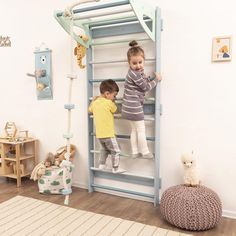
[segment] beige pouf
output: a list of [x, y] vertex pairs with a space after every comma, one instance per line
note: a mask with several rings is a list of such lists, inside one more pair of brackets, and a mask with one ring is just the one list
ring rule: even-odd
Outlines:
[[192, 187], [187, 187], [183, 185], [178, 185], [169, 188], [164, 192], [161, 198], [160, 207], [161, 213], [165, 220], [179, 228], [198, 231], [210, 229], [216, 226], [219, 222], [221, 218], [222, 214], [222, 205], [220, 200], [218, 196], [215, 192], [208, 188], [204, 186]]

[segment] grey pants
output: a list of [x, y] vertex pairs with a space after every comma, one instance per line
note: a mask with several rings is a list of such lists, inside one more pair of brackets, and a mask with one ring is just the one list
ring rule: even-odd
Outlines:
[[105, 165], [108, 155], [111, 155], [112, 166], [113, 168], [117, 168], [119, 165], [120, 155], [120, 151], [116, 138], [100, 138], [98, 139], [101, 145], [101, 149], [100, 164], [101, 164]]

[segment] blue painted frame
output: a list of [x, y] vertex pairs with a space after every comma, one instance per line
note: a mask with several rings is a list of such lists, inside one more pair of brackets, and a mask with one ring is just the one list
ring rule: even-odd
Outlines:
[[[88, 148], [89, 154], [89, 191], [91, 192], [97, 189], [103, 189], [112, 191], [119, 192], [150, 198], [153, 202], [155, 206], [160, 203], [159, 202], [160, 195], [159, 191], [161, 187], [161, 181], [159, 168], [160, 164], [160, 117], [161, 113], [160, 94], [160, 84], [156, 87], [155, 98], [152, 109], [148, 108], [149, 104], [143, 107], [147, 115], [150, 112], [155, 114], [155, 137], [148, 137], [149, 140], [155, 142], [155, 160], [154, 164], [155, 168], [155, 174], [151, 180], [150, 177], [143, 177], [141, 182], [139, 176], [130, 176], [125, 173], [117, 175], [107, 172], [101, 171], [94, 167], [94, 159], [97, 152], [90, 152], [94, 147], [94, 139], [93, 120], [90, 116], [88, 119], [89, 125], [88, 124], [89, 142]], [[124, 27], [119, 26], [106, 29], [106, 27], [100, 29], [98, 28], [93, 29], [93, 27], [91, 24], [90, 31], [91, 36], [92, 34], [92, 39], [128, 34], [129, 33], [137, 33], [144, 32], [141, 26], [137, 22], [134, 26], [133, 22], [132, 24], [128, 24]], [[97, 177], [115, 180], [137, 184], [138, 182], [143, 185], [148, 186], [153, 186], [154, 190], [154, 194], [149, 194], [141, 192], [133, 191], [129, 189], [116, 188], [112, 186], [103, 185], [95, 183], [95, 177]], [[160, 8], [156, 8], [156, 37], [155, 42], [156, 58], [155, 63], [157, 72], [160, 72], [160, 65], [161, 59], [160, 55], [161, 49], [161, 38], [162, 22]], [[98, 80], [99, 79], [93, 80], [93, 63], [90, 63], [92, 58], [92, 46], [90, 46], [88, 50], [87, 56], [88, 84], [88, 104], [89, 104], [92, 93], [94, 83], [100, 82], [104, 79]], [[125, 80], [121, 78], [117, 78], [116, 82], [121, 82]], [[129, 138], [129, 137], [122, 135], [118, 135], [118, 138]]]
[[[120, 19], [116, 18], [113, 22], [111, 20], [107, 21], [92, 22], [86, 21], [81, 21], [84, 25], [90, 39], [88, 44], [86, 45], [87, 49], [87, 88], [88, 94], [87, 103], [88, 107], [93, 96], [93, 89], [94, 83], [100, 82], [104, 79], [94, 79], [93, 64], [93, 46], [100, 46], [93, 43], [93, 39], [113, 36], [117, 36], [145, 32], [151, 40], [155, 41], [156, 61], [155, 59], [156, 71], [160, 73], [161, 53], [161, 37], [162, 25], [161, 12], [160, 8], [153, 9], [148, 6], [143, 13], [141, 8], [133, 5], [141, 3], [142, 6], [147, 5], [141, 0], [121, 0], [112, 3], [108, 3], [86, 7], [74, 10], [73, 13], [75, 14], [122, 5], [131, 4], [136, 17]], [[155, 172], [154, 176], [141, 176], [133, 174], [132, 175], [125, 173], [119, 174], [115, 174], [108, 172], [101, 171], [94, 167], [95, 154], [99, 152], [94, 150], [95, 138], [93, 120], [92, 114], [88, 114], [88, 152], [89, 156], [88, 161], [89, 170], [88, 187], [89, 192], [93, 192], [97, 189], [104, 189], [112, 191], [121, 192], [134, 195], [151, 198], [155, 206], [159, 203], [159, 191], [161, 187], [160, 168], [160, 117], [161, 113], [160, 94], [160, 82], [155, 89], [155, 97], [147, 106], [144, 110], [147, 114], [149, 112], [155, 115], [155, 137], [147, 137], [148, 140], [154, 142], [155, 146], [155, 153], [154, 164]], [[112, 186], [103, 185], [95, 183], [95, 177], [104, 178], [148, 186], [153, 186], [154, 190], [154, 194], [149, 194], [142, 192], [133, 191], [129, 189], [116, 188]], [[62, 12], [56, 12], [54, 16], [66, 31], [68, 31], [62, 16]], [[118, 135], [118, 138], [128, 139], [130, 136], [122, 135]], [[151, 18], [146, 16], [149, 9], [151, 12]], [[117, 82], [122, 82], [125, 78], [117, 78]], [[111, 44], [119, 43], [121, 41], [113, 42]], [[75, 25], [78, 25], [78, 19]]]

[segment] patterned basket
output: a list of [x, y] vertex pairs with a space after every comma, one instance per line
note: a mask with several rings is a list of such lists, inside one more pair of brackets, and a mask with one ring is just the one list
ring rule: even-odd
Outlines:
[[[62, 190], [64, 189], [63, 180], [63, 168], [53, 166], [53, 167], [47, 169], [45, 175], [42, 176], [38, 181], [39, 192], [45, 194], [62, 194]], [[72, 179], [72, 167], [69, 167], [69, 169], [67, 172], [66, 179], [66, 183], [69, 189], [71, 189]]]
[[218, 196], [215, 192], [208, 188], [204, 186], [192, 187], [187, 187], [183, 185], [179, 185], [168, 188], [163, 194], [161, 200], [160, 207], [161, 213], [166, 221], [177, 227], [189, 230], [193, 230], [198, 231], [210, 229], [216, 226], [219, 222], [221, 218], [222, 214], [222, 205], [220, 200]]

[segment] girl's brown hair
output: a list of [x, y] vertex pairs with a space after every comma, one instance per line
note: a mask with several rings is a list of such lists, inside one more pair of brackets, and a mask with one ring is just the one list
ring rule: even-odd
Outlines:
[[129, 63], [131, 57], [133, 56], [140, 55], [145, 59], [145, 55], [144, 51], [138, 44], [136, 40], [134, 40], [130, 42], [129, 45], [130, 47], [127, 53], [127, 58]]

